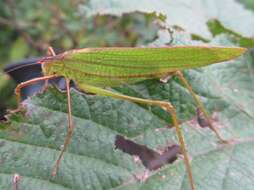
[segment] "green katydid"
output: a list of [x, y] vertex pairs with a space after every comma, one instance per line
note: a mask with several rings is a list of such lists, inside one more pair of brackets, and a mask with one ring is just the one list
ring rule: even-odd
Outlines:
[[107, 96], [115, 98], [148, 105], [158, 106], [165, 110], [171, 115], [183, 156], [190, 183], [191, 189], [195, 189], [190, 163], [185, 146], [184, 139], [179, 126], [174, 106], [169, 102], [157, 100], [145, 99], [128, 96], [105, 89], [105, 87], [112, 87], [120, 85], [124, 83], [131, 84], [147, 79], [156, 78], [164, 78], [169, 75], [177, 75], [193, 97], [197, 105], [203, 113], [211, 129], [213, 130], [220, 141], [225, 142], [217, 130], [212, 124], [204, 107], [181, 72], [181, 70], [200, 67], [233, 59], [243, 54], [246, 50], [245, 48], [233, 47], [220, 47], [198, 46], [179, 46], [175, 47], [139, 48], [92, 48], [73, 50], [56, 55], [51, 47], [49, 50], [51, 55], [37, 62], [42, 65], [44, 76], [21, 83], [16, 88], [17, 101], [20, 102], [20, 93], [22, 88], [39, 81], [44, 81], [61, 76], [65, 78], [66, 82], [68, 107], [68, 130], [63, 147], [53, 169], [52, 174], [56, 175], [63, 155], [71, 139], [73, 132], [73, 126], [71, 108], [70, 83], [71, 80], [75, 81], [79, 89], [85, 92], [92, 93], [103, 96]]

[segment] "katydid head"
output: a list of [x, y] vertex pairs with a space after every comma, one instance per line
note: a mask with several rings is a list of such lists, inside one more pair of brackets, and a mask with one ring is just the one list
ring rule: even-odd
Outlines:
[[62, 64], [60, 64], [61, 56], [57, 55], [58, 56], [53, 56], [45, 57], [38, 61], [37, 63], [41, 64], [43, 74], [46, 76], [50, 75], [54, 75], [59, 73], [59, 69], [58, 64], [61, 67]]

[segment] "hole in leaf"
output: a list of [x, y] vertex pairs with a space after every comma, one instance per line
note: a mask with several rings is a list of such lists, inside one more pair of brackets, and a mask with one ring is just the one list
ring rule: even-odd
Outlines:
[[139, 157], [139, 158], [142, 162], [144, 166], [150, 170], [155, 170], [166, 164], [171, 163], [173, 163], [177, 158], [177, 154], [181, 153], [180, 152], [180, 148], [178, 145], [174, 145], [167, 147], [165, 151], [161, 154], [147, 147], [148, 146], [138, 144], [130, 140], [124, 138], [123, 136], [118, 135], [116, 136], [115, 145], [116, 149], [122, 150], [122, 151], [131, 155], [134, 155]]

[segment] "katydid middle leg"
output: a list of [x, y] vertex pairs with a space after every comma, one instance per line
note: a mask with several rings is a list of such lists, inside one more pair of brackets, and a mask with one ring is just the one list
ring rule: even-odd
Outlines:
[[190, 182], [191, 190], [195, 190], [194, 182], [193, 178], [189, 159], [187, 153], [183, 136], [179, 125], [178, 122], [175, 109], [171, 103], [163, 101], [146, 99], [138, 98], [120, 94], [118, 93], [97, 87], [84, 84], [78, 84], [78, 87], [82, 90], [86, 92], [94, 93], [102, 96], [106, 96], [115, 98], [120, 99], [127, 100], [133, 102], [149, 105], [158, 106], [167, 111], [172, 117], [174, 126], [176, 130], [177, 137], [180, 144], [181, 150], [184, 157], [184, 161], [186, 168], [188, 176]]
[[71, 103], [70, 86], [70, 80], [66, 78], [66, 89], [67, 93], [68, 111], [68, 124], [67, 135], [66, 135], [63, 148], [60, 153], [53, 168], [52, 172], [52, 176], [56, 176], [60, 163], [64, 153], [66, 150], [71, 140], [73, 133], [73, 125]]
[[223, 139], [220, 134], [218, 130], [213, 126], [209, 116], [205, 108], [205, 107], [196, 94], [192, 89], [191, 85], [188, 82], [183, 75], [184, 74], [180, 71], [176, 71], [174, 74], [178, 76], [180, 80], [183, 84], [188, 90], [193, 98], [195, 102], [199, 108], [203, 113], [205, 118], [207, 121], [209, 127], [215, 134], [220, 141], [220, 142], [225, 143], [229, 142], [228, 141]]
[[[68, 130], [67, 135], [65, 139], [64, 146], [60, 153], [60, 154], [52, 171], [52, 175], [55, 176], [59, 167], [60, 162], [62, 158], [63, 154], [67, 148], [67, 147], [70, 142], [73, 132], [73, 126], [71, 109], [71, 105], [70, 88], [70, 80], [66, 78], [67, 97], [68, 103]], [[59, 77], [59, 76], [54, 75], [50, 75], [50, 76], [39, 77], [34, 79], [28, 80], [30, 81], [23, 82], [18, 85], [15, 90], [16, 95], [17, 103], [20, 104], [21, 98], [21, 89], [27, 86], [31, 85], [40, 81], [43, 81]]]

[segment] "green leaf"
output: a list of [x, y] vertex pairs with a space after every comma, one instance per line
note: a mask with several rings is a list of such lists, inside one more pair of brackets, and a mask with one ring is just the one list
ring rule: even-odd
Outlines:
[[[51, 88], [47, 92], [27, 100], [22, 104], [26, 107], [25, 117], [21, 115], [12, 115], [8, 124], [0, 124], [6, 129], [0, 130], [0, 189], [12, 189], [12, 180], [14, 173], [19, 174], [21, 178], [18, 184], [20, 189], [161, 189], [189, 189], [188, 179], [186, 174], [184, 165], [180, 157], [172, 164], [167, 164], [154, 171], [149, 171], [134, 157], [115, 148], [116, 135], [121, 135], [137, 143], [148, 147], [155, 151], [160, 152], [166, 149], [172, 144], [177, 143], [174, 129], [167, 128], [171, 121], [166, 112], [156, 107], [149, 107], [110, 98], [82, 94], [72, 89], [73, 116], [75, 128], [74, 136], [61, 164], [58, 175], [53, 179], [50, 174], [52, 167], [58, 155], [66, 134], [67, 120], [67, 107], [65, 94]], [[184, 134], [189, 153], [192, 159], [192, 168], [197, 189], [216, 189], [220, 190], [245, 189], [252, 189], [254, 183], [252, 179], [254, 175], [253, 126], [254, 121], [253, 92], [254, 73], [253, 52], [251, 51], [246, 55], [237, 60], [185, 72], [186, 76], [211, 113], [215, 125], [226, 139], [234, 138], [234, 142], [228, 145], [219, 144], [213, 133], [208, 128], [200, 128], [196, 121], [195, 112], [196, 108], [190, 95], [177, 79], [173, 78], [168, 83], [163, 84], [155, 80], [146, 81], [132, 86], [117, 88], [116, 90], [140, 97], [171, 101], [176, 107]], [[218, 36], [212, 43], [216, 45], [232, 45], [227, 36]]]
[[[148, 13], [154, 12], [162, 14], [166, 16], [166, 24], [169, 26], [177, 26], [182, 28], [186, 30], [187, 32], [201, 36], [201, 37], [210, 39], [212, 37], [206, 23], [211, 19], [215, 19], [219, 20], [222, 25], [227, 28], [245, 37], [254, 37], [254, 28], [249, 26], [254, 26], [254, 14], [249, 10], [245, 9], [243, 5], [233, 0], [222, 1], [220, 0], [208, 0], [204, 1], [200, 0], [195, 0], [163, 1], [149, 0], [151, 1], [141, 0], [138, 2], [130, 0], [129, 1], [123, 0], [116, 0], [104, 1], [96, 0], [92, 0], [88, 3], [81, 7], [80, 11], [88, 15], [103, 14], [117, 15], [119, 16], [125, 13], [133, 12], [137, 11], [141, 12]], [[231, 14], [236, 13], [238, 14]]]
[[244, 5], [245, 5], [245, 7], [250, 9], [253, 10], [254, 10], [254, 2], [251, 0], [237, 0], [240, 2]]
[[246, 47], [253, 47], [254, 45], [254, 38], [249, 38], [243, 37], [240, 35], [222, 26], [220, 22], [217, 20], [211, 20], [207, 23], [210, 30], [214, 36], [216, 36], [225, 33], [231, 35], [233, 40], [238, 44], [241, 46]]

